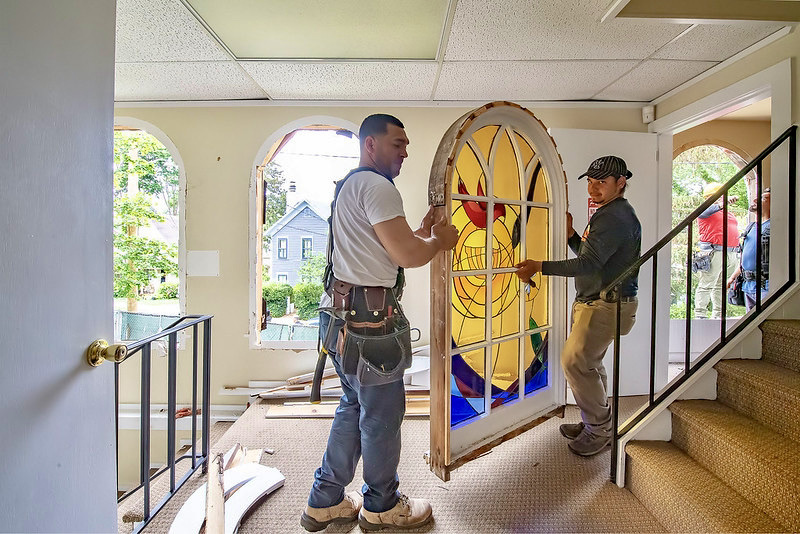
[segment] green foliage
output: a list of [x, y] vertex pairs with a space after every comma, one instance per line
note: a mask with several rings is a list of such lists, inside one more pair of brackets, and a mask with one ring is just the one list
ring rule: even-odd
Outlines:
[[114, 229], [113, 236], [114, 258], [114, 297], [138, 298], [138, 288], [149, 283], [152, 278], [178, 273], [177, 254], [177, 246], [138, 235], [130, 235], [129, 229], [134, 229], [148, 225], [150, 221], [164, 221], [163, 217], [154, 210], [144, 195], [140, 193], [133, 198], [119, 197], [114, 200]]
[[293, 300], [299, 318], [305, 320], [317, 315], [317, 310], [323, 290], [322, 283], [300, 283], [294, 286], [293, 291]]
[[269, 283], [263, 287], [262, 291], [263, 297], [267, 303], [267, 308], [273, 317], [280, 317], [286, 314], [287, 308], [287, 297], [291, 298], [293, 291], [292, 287], [288, 284], [282, 283]]
[[321, 282], [327, 263], [327, 258], [325, 253], [314, 253], [306, 260], [305, 260], [298, 270], [299, 277], [302, 282], [317, 283]]
[[165, 282], [160, 285], [158, 292], [156, 296], [157, 299], [174, 299], [178, 298], [178, 282]]
[[279, 165], [272, 161], [263, 168], [262, 177], [264, 181], [265, 209], [264, 223], [262, 235], [262, 245], [265, 252], [269, 249], [270, 238], [265, 231], [286, 214], [286, 192], [284, 188], [285, 179], [283, 175], [283, 171]]
[[129, 175], [136, 174], [139, 190], [149, 195], [158, 197], [171, 215], [178, 215], [179, 168], [174, 162], [167, 148], [151, 135], [141, 131], [114, 131], [114, 184], [115, 196], [125, 195], [128, 191]]

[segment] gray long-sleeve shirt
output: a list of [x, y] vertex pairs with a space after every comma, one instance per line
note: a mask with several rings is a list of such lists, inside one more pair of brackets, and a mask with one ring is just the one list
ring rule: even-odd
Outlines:
[[[542, 261], [542, 274], [551, 275], [575, 277], [576, 300], [584, 302], [600, 298], [600, 292], [639, 258], [641, 247], [641, 225], [632, 206], [622, 196], [598, 209], [591, 218], [582, 237], [576, 232], [569, 237], [568, 244], [578, 257], [559, 261]], [[621, 284], [621, 297], [636, 296], [638, 288], [638, 271]]]

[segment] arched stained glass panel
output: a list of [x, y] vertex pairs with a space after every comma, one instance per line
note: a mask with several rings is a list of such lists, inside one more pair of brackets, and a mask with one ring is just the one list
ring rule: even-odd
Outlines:
[[[566, 212], [566, 189], [556, 147], [541, 123], [528, 111], [508, 102], [489, 104], [461, 118], [448, 130], [436, 156], [431, 176], [430, 193], [432, 204], [445, 206], [460, 235], [454, 251], [432, 262], [431, 359], [431, 468], [445, 478], [454, 459], [467, 453], [475, 443], [485, 443], [499, 432], [506, 432], [519, 421], [551, 411], [557, 405], [553, 369], [554, 302], [563, 309], [563, 298], [553, 296], [552, 281], [540, 275], [530, 284], [522, 283], [515, 274], [515, 265], [525, 258], [560, 259], [564, 252], [552, 247], [554, 232], [564, 232], [563, 225], [554, 230], [552, 212]], [[555, 175], [561, 180], [555, 187], [549, 180]]]

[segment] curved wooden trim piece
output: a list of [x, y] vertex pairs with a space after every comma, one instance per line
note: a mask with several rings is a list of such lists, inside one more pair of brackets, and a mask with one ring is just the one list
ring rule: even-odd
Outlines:
[[[198, 487], [186, 501], [178, 512], [169, 530], [169, 534], [182, 534], [187, 533], [191, 534], [199, 532], [206, 518], [206, 501], [207, 483]], [[245, 463], [225, 470], [223, 476], [224, 497], [228, 497], [233, 492], [252, 479], [257, 476], [267, 474], [271, 468], [255, 463]]]
[[232, 534], [237, 531], [240, 521], [250, 508], [268, 494], [283, 486], [285, 478], [276, 468], [260, 466], [264, 468], [261, 473], [247, 482], [240, 488], [226, 501], [225, 522], [225, 534]]

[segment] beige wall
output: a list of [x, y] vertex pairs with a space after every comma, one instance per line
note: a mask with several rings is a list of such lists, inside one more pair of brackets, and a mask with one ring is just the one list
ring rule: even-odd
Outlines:
[[[250, 286], [249, 253], [250, 183], [256, 155], [267, 139], [284, 126], [305, 117], [325, 115], [359, 124], [369, 113], [384, 112], [394, 114], [404, 122], [410, 139], [409, 156], [396, 183], [402, 194], [409, 223], [415, 227], [427, 209], [427, 184], [434, 153], [443, 134], [452, 123], [471, 108], [437, 107], [409, 107], [387, 108], [363, 107], [233, 106], [229, 107], [158, 107], [116, 108], [116, 117], [130, 117], [152, 124], [166, 134], [176, 147], [184, 164], [187, 181], [185, 202], [186, 250], [219, 250], [220, 272], [219, 277], [187, 277], [186, 313], [213, 315], [213, 337], [212, 404], [243, 404], [247, 398], [218, 395], [222, 386], [246, 386], [249, 380], [280, 380], [312, 370], [316, 356], [313, 351], [257, 350], [250, 348], [248, 339]], [[639, 107], [596, 105], [532, 110], [548, 127], [646, 131]], [[428, 341], [429, 305], [428, 267], [407, 270], [408, 283], [403, 302], [414, 326], [422, 331], [421, 344]], [[139, 402], [138, 364], [122, 365], [121, 402]], [[165, 358], [156, 356], [153, 362], [153, 375], [157, 383], [165, 385]], [[179, 402], [190, 394], [190, 381], [180, 372]], [[152, 402], [165, 402], [165, 388], [153, 386]], [[185, 363], [188, 355], [182, 352], [180, 359]]]
[[[673, 135], [673, 157], [690, 148], [705, 144], [713, 144], [733, 150], [748, 162], [754, 158], [771, 143], [770, 121], [717, 120], [713, 120]], [[770, 172], [770, 159], [766, 159], [763, 168], [764, 184], [768, 187]]]
[[797, 123], [800, 119], [800, 73], [797, 62], [800, 57], [800, 31], [796, 26], [790, 34], [762, 48], [667, 99], [659, 103], [656, 107], [656, 117], [660, 118], [747, 77], [757, 73], [788, 58], [792, 58], [792, 124]]

